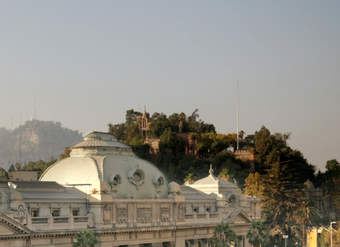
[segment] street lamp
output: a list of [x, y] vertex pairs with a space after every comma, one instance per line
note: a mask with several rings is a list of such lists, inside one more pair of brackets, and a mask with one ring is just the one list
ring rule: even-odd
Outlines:
[[330, 247], [332, 247], [332, 229], [333, 231], [332, 225], [337, 223], [335, 221], [331, 221], [333, 222], [330, 222]]
[[287, 247], [287, 243], [288, 235], [283, 235], [283, 237], [285, 241], [285, 247]]

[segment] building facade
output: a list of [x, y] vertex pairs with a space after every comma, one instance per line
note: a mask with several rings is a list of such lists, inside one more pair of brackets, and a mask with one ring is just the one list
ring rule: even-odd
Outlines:
[[209, 241], [213, 236], [215, 227], [223, 221], [229, 223], [238, 236], [237, 246], [244, 247], [250, 246], [245, 237], [253, 219], [258, 219], [261, 213], [259, 199], [242, 195], [236, 184], [224, 181], [215, 177], [211, 168], [207, 177], [189, 185], [180, 185], [174, 182], [168, 182], [166, 176], [152, 164], [135, 156], [130, 147], [118, 142], [112, 135], [100, 132], [92, 132], [81, 142], [72, 147], [70, 157], [57, 162], [46, 170], [38, 181], [4, 181], [0, 183], [0, 246], [15, 247], [41, 246], [58, 247], [71, 247], [76, 234], [82, 230], [89, 229], [95, 233], [100, 242], [98, 246], [104, 247], [113, 246], [175, 246], [179, 247], [200, 246], [209, 246]]

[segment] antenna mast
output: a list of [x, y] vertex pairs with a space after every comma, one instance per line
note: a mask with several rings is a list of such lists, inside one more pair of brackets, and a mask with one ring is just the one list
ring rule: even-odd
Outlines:
[[36, 98], [34, 94], [33, 99], [33, 110], [31, 118], [31, 122], [32, 121], [36, 119], [36, 111], [37, 113], [36, 106]]
[[237, 140], [237, 145], [236, 150], [239, 150], [239, 107], [240, 109], [239, 104], [239, 81], [237, 81], [237, 102], [236, 117], [236, 126], [237, 124], [236, 128], [237, 136], [236, 142]]

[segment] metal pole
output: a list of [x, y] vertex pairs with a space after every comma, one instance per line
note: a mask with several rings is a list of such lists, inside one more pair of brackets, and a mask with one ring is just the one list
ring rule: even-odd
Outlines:
[[332, 221], [330, 224], [330, 247], [332, 247]]
[[288, 235], [283, 235], [283, 237], [285, 241], [285, 247], [287, 247], [287, 243]]
[[237, 145], [236, 150], [239, 150], [239, 107], [240, 109], [239, 102], [239, 83], [237, 80], [237, 110], [236, 114], [237, 128], [236, 133], [237, 131]]
[[332, 247], [332, 228], [333, 230], [332, 225], [336, 223], [337, 222], [334, 221], [330, 222], [330, 247]]

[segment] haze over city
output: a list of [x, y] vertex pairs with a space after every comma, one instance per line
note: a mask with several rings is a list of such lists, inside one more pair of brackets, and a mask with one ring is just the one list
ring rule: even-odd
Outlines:
[[13, 128], [32, 118], [61, 122], [66, 127], [78, 130], [85, 134], [93, 130], [107, 130], [107, 124], [122, 122], [127, 109], [143, 110], [145, 104], [148, 111], [165, 113], [182, 112], [189, 114], [198, 108], [201, 119], [216, 126], [219, 133], [236, 132], [236, 81], [240, 83], [240, 129], [250, 135], [264, 125], [273, 132], [291, 132], [290, 145], [300, 150], [309, 161], [318, 168], [323, 169], [327, 160], [340, 158], [340, 133], [338, 129], [340, 125], [340, 75], [338, 59], [340, 55], [339, 1], [283, 1], [279, 2], [263, 1], [194, 1], [96, 2], [90, 1], [27, 1], [2, 3], [0, 10], [1, 45], [0, 50], [0, 127]]

